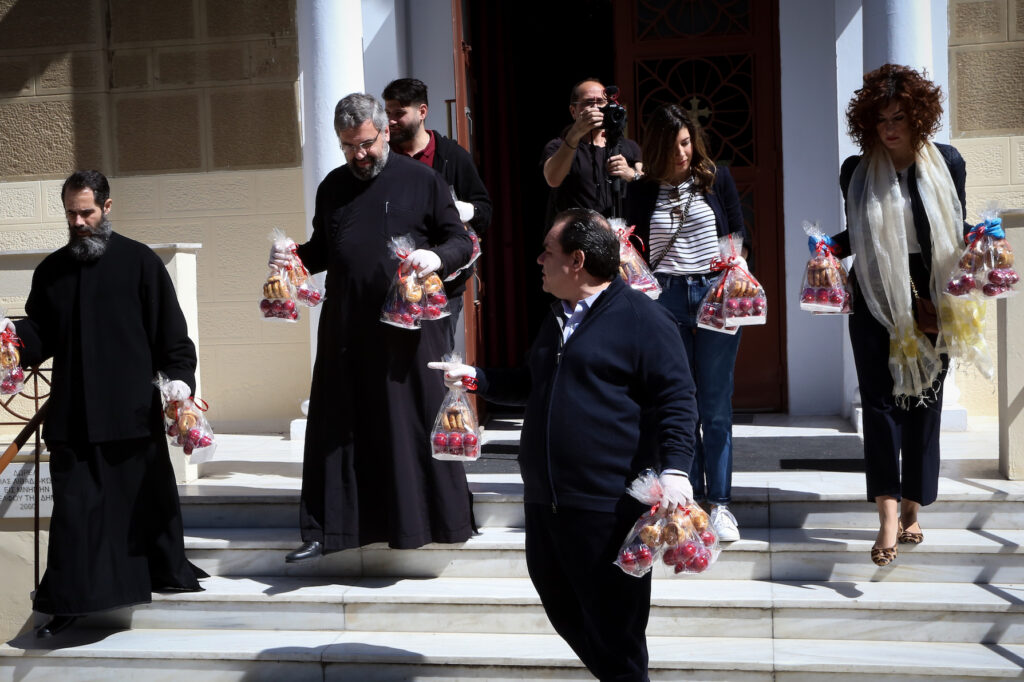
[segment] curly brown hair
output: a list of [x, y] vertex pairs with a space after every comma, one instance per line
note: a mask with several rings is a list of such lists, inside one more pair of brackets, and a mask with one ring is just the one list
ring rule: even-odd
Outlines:
[[917, 150], [939, 130], [943, 97], [941, 87], [926, 78], [924, 74], [906, 66], [893, 64], [887, 64], [865, 75], [863, 87], [855, 91], [846, 111], [849, 134], [864, 152], [870, 151], [879, 141], [877, 130], [879, 112], [894, 100], [899, 103], [901, 111], [906, 115], [910, 130], [912, 147]]
[[705, 192], [711, 192], [717, 167], [708, 156], [706, 143], [703, 130], [691, 120], [682, 108], [674, 104], [661, 105], [652, 115], [645, 125], [642, 153], [645, 175], [661, 182], [670, 183], [670, 169], [674, 167], [676, 142], [680, 130], [684, 127], [690, 132], [693, 152], [690, 162], [690, 166], [695, 186]]

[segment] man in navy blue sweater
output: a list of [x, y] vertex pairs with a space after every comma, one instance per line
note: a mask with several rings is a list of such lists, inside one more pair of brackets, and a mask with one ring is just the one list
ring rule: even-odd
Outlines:
[[459, 385], [466, 376], [476, 379], [476, 392], [491, 402], [526, 406], [519, 459], [524, 485], [527, 566], [551, 623], [599, 680], [647, 680], [648, 657], [645, 634], [650, 606], [651, 573], [639, 579], [625, 574], [613, 563], [621, 543], [645, 507], [624, 492], [639, 472], [648, 466], [660, 471], [668, 507], [692, 499], [692, 490], [686, 475], [692, 461], [697, 413], [694, 387], [677, 325], [668, 310], [626, 285], [619, 276], [619, 243], [604, 217], [590, 209], [570, 209], [557, 215], [539, 257], [544, 289], [557, 298], [530, 351], [526, 365], [516, 369], [481, 369], [453, 363], [429, 363], [434, 369], [444, 369], [447, 383]]

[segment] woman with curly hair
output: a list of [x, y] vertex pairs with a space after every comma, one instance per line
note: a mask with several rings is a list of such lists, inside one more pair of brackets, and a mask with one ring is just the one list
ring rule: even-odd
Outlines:
[[[929, 141], [940, 126], [942, 89], [910, 67], [887, 64], [865, 75], [862, 89], [857, 90], [847, 109], [848, 130], [863, 152], [844, 161], [839, 178], [846, 206], [847, 230], [824, 242], [840, 258], [856, 253], [851, 280], [855, 306], [848, 322], [862, 405], [867, 498], [876, 503], [881, 525], [870, 554], [873, 562], [882, 567], [896, 560], [898, 543], [919, 544], [923, 539], [918, 510], [936, 500], [939, 474], [939, 437], [943, 382], [950, 356], [984, 363], [977, 351], [977, 340], [970, 337], [970, 319], [980, 314], [977, 305], [942, 295], [945, 281], [957, 261], [965, 232], [965, 161], [954, 147]], [[822, 247], [811, 237], [812, 252]]]
[[735, 517], [727, 508], [731, 498], [732, 458], [732, 400], [734, 367], [741, 334], [729, 335], [697, 328], [699, 306], [716, 274], [711, 271], [711, 259], [719, 254], [718, 238], [734, 232], [742, 236], [744, 258], [750, 250], [750, 237], [744, 225], [738, 193], [730, 173], [708, 157], [702, 131], [678, 105], [664, 105], [655, 111], [646, 126], [642, 154], [645, 161], [645, 178], [629, 189], [625, 214], [628, 224], [635, 224], [635, 233], [647, 244], [646, 257], [663, 290], [658, 302], [668, 307], [678, 322], [696, 385], [699, 416], [695, 454], [689, 474], [696, 499], [711, 504], [711, 523], [722, 541], [734, 541], [740, 538]]

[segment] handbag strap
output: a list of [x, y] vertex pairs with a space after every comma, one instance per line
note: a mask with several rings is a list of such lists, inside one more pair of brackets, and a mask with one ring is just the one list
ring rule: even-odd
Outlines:
[[691, 206], [694, 196], [696, 192], [695, 187], [691, 185], [690, 192], [685, 206], [682, 211], [677, 225], [667, 246], [662, 252], [656, 260], [652, 260], [651, 268], [652, 275], [664, 258], [670, 252], [678, 238]]

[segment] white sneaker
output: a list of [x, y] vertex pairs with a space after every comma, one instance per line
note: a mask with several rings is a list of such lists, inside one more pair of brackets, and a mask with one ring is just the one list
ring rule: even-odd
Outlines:
[[716, 534], [721, 542], [730, 542], [740, 540], [740, 535], [735, 517], [733, 515], [725, 505], [716, 505], [712, 507], [710, 515], [710, 522]]

